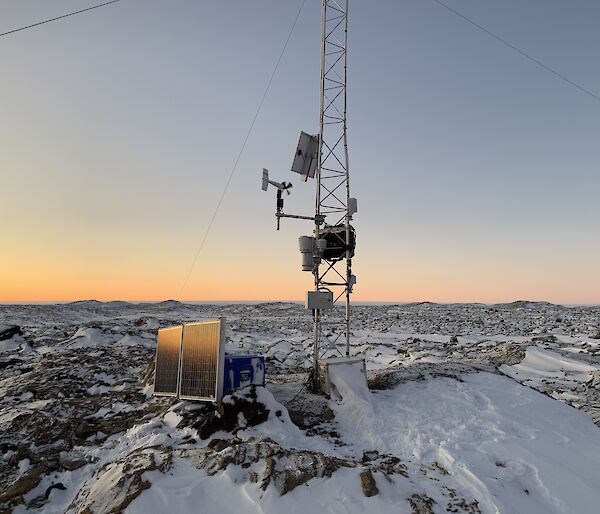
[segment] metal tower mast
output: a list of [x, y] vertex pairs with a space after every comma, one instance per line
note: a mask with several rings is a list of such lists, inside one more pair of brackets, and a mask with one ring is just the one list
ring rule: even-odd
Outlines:
[[[344, 233], [340, 234], [339, 229], [334, 232], [346, 249], [343, 258], [328, 259], [326, 255], [315, 265], [314, 272], [315, 291], [333, 291], [333, 310], [313, 310], [314, 363], [314, 381], [318, 381], [318, 359], [338, 350], [337, 343], [341, 336], [345, 337], [345, 355], [350, 356], [350, 296], [355, 279], [351, 271], [351, 260], [355, 248], [347, 242], [354, 241], [354, 236], [351, 221], [356, 208], [355, 201], [350, 199], [347, 130], [347, 58], [348, 0], [322, 0], [320, 115], [318, 161], [316, 173], [316, 200], [315, 237], [317, 241], [328, 231], [328, 227], [343, 227]], [[322, 225], [320, 216], [327, 216], [328, 224]]]
[[351, 265], [356, 243], [355, 232], [351, 224], [353, 214], [357, 212], [356, 198], [350, 198], [346, 108], [347, 104], [347, 56], [348, 0], [322, 0], [321, 63], [319, 133], [314, 135], [301, 132], [291, 170], [301, 175], [302, 179], [316, 178], [315, 216], [284, 214], [284, 190], [288, 193], [292, 185], [286, 182], [279, 183], [270, 179], [268, 170], [263, 169], [262, 188], [266, 192], [271, 184], [277, 189], [276, 217], [278, 230], [281, 218], [291, 218], [315, 221], [314, 236], [302, 236], [299, 240], [303, 271], [312, 272], [314, 277], [314, 290], [307, 293], [306, 308], [313, 312], [313, 390], [320, 389], [319, 359], [344, 354], [339, 348], [345, 342], [345, 355], [350, 356], [350, 296], [356, 279], [352, 272]]

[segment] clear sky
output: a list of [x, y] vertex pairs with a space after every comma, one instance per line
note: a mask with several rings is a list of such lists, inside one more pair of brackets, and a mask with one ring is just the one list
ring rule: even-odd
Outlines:
[[[275, 231], [274, 194], [260, 191], [261, 169], [269, 167], [272, 177], [295, 182], [286, 209], [311, 214], [315, 183], [302, 184], [289, 170], [299, 131], [317, 132], [318, 108], [320, 0], [308, 0], [214, 225], [182, 296], [181, 288], [301, 1], [262, 0], [198, 1], [123, 0], [115, 5], [0, 38], [0, 301], [62, 301], [80, 299], [187, 300], [299, 299], [312, 284], [312, 275], [301, 272], [297, 236], [311, 233], [310, 223], [284, 219], [280, 233]], [[600, 303], [600, 104], [429, 0], [353, 0], [350, 5], [349, 64], [349, 133], [352, 194], [358, 198], [355, 300], [367, 301], [508, 301], [525, 298], [567, 303]], [[600, 2], [592, 0], [446, 0], [451, 6], [586, 88], [600, 96]], [[0, 33], [93, 4], [76, 0], [0, 2]]]

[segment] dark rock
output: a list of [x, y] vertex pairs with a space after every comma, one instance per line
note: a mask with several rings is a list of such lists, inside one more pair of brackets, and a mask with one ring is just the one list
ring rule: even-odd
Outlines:
[[366, 452], [363, 453], [362, 462], [366, 463], [378, 458], [379, 454], [377, 450], [374, 450]]
[[208, 445], [208, 447], [215, 450], [215, 451], [219, 452], [231, 446], [233, 441], [221, 439], [215, 439], [211, 441], [210, 441]]
[[32, 460], [32, 456], [30, 451], [27, 447], [19, 445], [16, 449], [14, 453], [9, 460], [9, 465], [15, 466], [22, 460], [27, 458]]
[[371, 497], [380, 493], [377, 487], [376, 482], [370, 469], [361, 472], [360, 477], [361, 485], [363, 493], [366, 497]]
[[218, 408], [218, 414], [213, 412], [206, 417], [197, 428], [201, 439], [206, 439], [219, 430], [234, 433], [239, 429], [240, 413], [246, 421], [246, 426], [255, 426], [267, 421], [270, 412], [265, 405], [257, 401], [256, 386], [251, 386], [248, 388], [224, 397], [223, 401]]
[[[104, 466], [98, 473], [93, 481], [88, 482], [80, 489], [68, 510], [81, 513], [122, 513], [134, 499], [151, 486], [150, 482], [143, 479], [144, 473], [158, 469], [164, 473], [170, 469], [171, 463], [171, 452], [170, 448], [158, 446], [151, 449], [145, 448], [135, 450], [123, 459]], [[115, 487], [111, 485], [110, 491], [101, 491], [104, 485], [113, 483], [110, 475], [121, 475]], [[155, 457], [157, 452], [162, 464], [157, 464]]]
[[543, 335], [537, 336], [532, 338], [532, 342], [555, 343], [558, 341], [556, 337], [556, 336], [550, 334], [546, 334], [548, 335]]
[[49, 486], [46, 490], [44, 497], [48, 499], [50, 494], [53, 489], [65, 490], [67, 489], [63, 483], [59, 482]]
[[38, 466], [29, 470], [4, 490], [0, 495], [0, 502], [14, 501], [36, 487], [41, 480], [41, 477], [47, 469], [43, 466]]
[[153, 359], [151, 360], [150, 360], [142, 378], [142, 383], [145, 385], [152, 384], [154, 383], [155, 367], [155, 360]]
[[436, 502], [431, 498], [425, 495], [421, 495], [413, 494], [411, 497], [407, 499], [412, 508], [412, 514], [434, 514], [433, 506]]
[[306, 428], [312, 424], [306, 424], [306, 416], [302, 411], [298, 410], [289, 409], [288, 411], [291, 421], [297, 426], [302, 428]]
[[81, 468], [88, 463], [83, 457], [74, 455], [60, 455], [59, 458], [59, 464], [65, 469], [70, 471]]
[[348, 460], [325, 455], [321, 453], [307, 450], [292, 450], [284, 449], [274, 441], [267, 439], [263, 439], [259, 441], [242, 441], [236, 438], [230, 442], [229, 446], [218, 452], [210, 448], [201, 448], [185, 450], [186, 456], [194, 461], [211, 476], [225, 469], [230, 465], [236, 465], [246, 469], [259, 462], [264, 462], [262, 478], [255, 472], [251, 472], [246, 476], [249, 481], [260, 483], [260, 488], [265, 491], [271, 483], [282, 496], [300, 485], [304, 484], [313, 478], [328, 478], [338, 469], [342, 467], [353, 467], [357, 464]]
[[377, 464], [376, 468], [387, 476], [390, 475], [399, 474], [407, 478], [408, 478], [408, 474], [407, 467], [403, 464], [399, 458], [393, 455], [387, 455], [380, 460]]
[[0, 341], [10, 339], [15, 335], [21, 335], [22, 333], [20, 326], [15, 325], [2, 325], [0, 328]]
[[95, 428], [91, 426], [84, 420], [75, 428], [74, 433], [77, 437], [84, 438], [86, 438], [93, 434], [97, 432], [96, 428]]
[[483, 355], [491, 363], [497, 366], [504, 364], [509, 365], [515, 365], [522, 361], [525, 357], [526, 353], [525, 349], [515, 344], [509, 343], [498, 343], [500, 344], [482, 351]]
[[322, 418], [326, 421], [332, 421], [335, 417], [335, 415], [333, 411], [330, 407], [326, 405], [322, 410], [321, 413]]
[[[0, 369], [3, 369], [18, 365], [22, 363], [22, 359], [16, 358], [1, 358], [0, 361]], [[24, 373], [23, 369], [25, 369], [26, 368], [21, 368], [18, 370], [22, 373]]]

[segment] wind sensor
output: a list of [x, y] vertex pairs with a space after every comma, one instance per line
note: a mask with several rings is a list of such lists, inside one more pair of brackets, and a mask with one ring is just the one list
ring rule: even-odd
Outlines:
[[347, 100], [347, 54], [348, 0], [322, 0], [320, 103], [318, 135], [301, 132], [291, 168], [305, 183], [310, 178], [316, 180], [315, 214], [311, 216], [284, 214], [283, 190], [290, 194], [291, 183], [285, 182], [280, 183], [270, 180], [267, 169], [263, 169], [262, 189], [267, 192], [269, 184], [277, 188], [276, 218], [279, 231], [281, 218], [292, 218], [314, 221], [313, 235], [299, 237], [299, 245], [302, 256], [302, 270], [310, 272], [314, 275], [314, 289], [307, 292], [305, 306], [313, 315], [313, 367], [312, 384], [315, 391], [320, 389], [320, 372], [319, 361], [336, 355], [343, 356], [337, 341], [345, 339], [345, 356], [350, 357], [350, 296], [357, 279], [352, 273], [352, 261], [356, 245], [356, 233], [351, 224], [352, 218], [357, 211], [356, 199], [350, 197], [346, 104]]

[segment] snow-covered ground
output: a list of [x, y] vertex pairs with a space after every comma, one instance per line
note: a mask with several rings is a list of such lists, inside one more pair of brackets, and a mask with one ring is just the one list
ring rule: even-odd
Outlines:
[[[124, 512], [137, 513], [168, 512], [239, 513], [252, 512], [379, 512], [596, 513], [600, 498], [600, 308], [521, 302], [491, 306], [418, 304], [355, 306], [351, 352], [366, 357], [369, 388], [356, 368], [338, 368], [331, 374], [336, 393], [331, 398], [310, 394], [305, 386], [311, 345], [310, 319], [300, 305], [285, 303], [250, 305], [189, 305], [171, 301], [154, 304], [103, 303], [90, 301], [61, 305], [0, 306], [0, 512]], [[156, 328], [184, 321], [216, 318], [227, 317], [229, 352], [265, 354], [268, 368], [267, 388], [248, 388], [226, 398], [220, 419], [208, 405], [151, 397]]]

